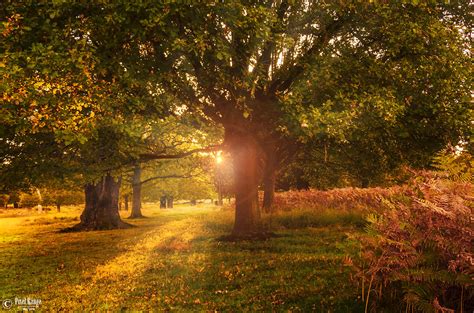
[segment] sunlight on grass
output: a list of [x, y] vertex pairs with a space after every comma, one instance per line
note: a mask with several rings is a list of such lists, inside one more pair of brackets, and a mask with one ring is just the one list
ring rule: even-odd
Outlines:
[[[81, 208], [67, 208], [61, 213], [50, 212], [46, 214], [0, 219], [7, 228], [0, 228], [0, 238], [10, 238], [0, 242], [3, 252], [0, 256], [0, 297], [31, 296], [43, 299], [45, 310], [83, 311], [88, 310], [127, 310], [227, 311], [256, 310], [260, 311], [285, 310], [317, 310], [350, 312], [357, 304], [357, 288], [349, 279], [348, 273], [341, 261], [344, 255], [357, 253], [357, 246], [344, 234], [358, 231], [357, 223], [352, 223], [350, 218], [339, 216], [317, 216], [301, 212], [292, 217], [288, 212], [265, 218], [264, 222], [278, 231], [279, 237], [264, 241], [231, 243], [215, 240], [232, 229], [233, 211], [222, 211], [212, 205], [188, 207], [180, 205], [171, 210], [161, 210], [151, 204], [145, 204], [144, 211], [145, 219], [127, 221], [139, 226], [126, 230], [73, 233], [60, 233], [56, 231], [75, 224]], [[128, 212], [122, 212], [122, 218], [128, 217]]]

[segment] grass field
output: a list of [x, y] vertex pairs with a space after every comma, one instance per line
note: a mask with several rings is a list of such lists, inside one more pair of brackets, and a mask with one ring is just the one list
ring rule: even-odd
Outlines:
[[29, 297], [42, 300], [39, 311], [204, 311], [276, 311], [363, 312], [364, 305], [359, 298], [357, 282], [350, 279], [349, 269], [342, 264], [345, 255], [357, 256], [359, 247], [348, 235], [363, 231], [361, 217], [353, 214], [322, 213], [318, 214], [298, 213], [287, 213], [265, 218], [265, 222], [278, 236], [265, 241], [235, 243], [215, 240], [231, 231], [233, 215], [231, 211], [203, 205], [194, 207], [178, 206], [174, 209], [162, 210], [151, 204], [145, 204], [144, 213], [148, 218], [128, 221], [138, 227], [122, 230], [74, 233], [62, 233], [58, 231], [77, 223], [81, 207], [65, 207], [61, 213], [50, 212], [44, 213], [22, 210], [4, 210], [0, 212], [0, 300]]

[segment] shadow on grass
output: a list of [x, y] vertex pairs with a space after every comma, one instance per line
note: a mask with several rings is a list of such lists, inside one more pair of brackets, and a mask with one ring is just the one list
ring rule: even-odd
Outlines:
[[330, 225], [338, 227], [305, 228], [289, 230], [280, 229], [279, 233], [261, 240], [228, 240], [221, 232], [231, 229], [232, 220], [222, 214], [223, 218], [210, 217], [199, 221], [204, 234], [198, 232], [193, 239], [180, 241], [180, 234], [176, 234], [161, 247], [150, 252], [149, 260], [159, 260], [159, 266], [151, 264], [145, 268], [128, 292], [121, 293], [118, 298], [123, 299], [110, 307], [116, 310], [197, 311], [313, 311], [349, 312], [363, 311], [363, 304], [357, 301], [357, 287], [350, 279], [349, 269], [343, 265], [342, 259], [347, 255], [357, 251], [358, 247], [344, 233], [358, 231], [353, 225], [343, 225], [336, 222]]
[[[35, 296], [43, 300], [45, 310], [89, 311], [94, 310], [125, 311], [311, 311], [353, 312], [361, 309], [356, 301], [357, 289], [350, 281], [348, 269], [343, 266], [341, 260], [346, 255], [358, 250], [347, 238], [345, 232], [357, 231], [356, 227], [339, 222], [318, 224], [331, 225], [314, 228], [315, 223], [313, 217], [309, 218], [310, 223], [303, 219], [288, 217], [277, 219], [273, 215], [266, 225], [277, 228], [278, 235], [261, 240], [227, 241], [215, 239], [227, 235], [232, 229], [233, 216], [227, 212], [193, 212], [150, 216], [146, 219], [134, 220], [135, 227], [130, 229], [71, 233], [58, 233], [57, 229], [68, 225], [59, 224], [53, 229], [42, 228], [28, 240], [10, 247], [10, 257], [6, 258], [0, 255], [1, 296], [5, 298], [26, 295]], [[70, 298], [63, 301], [65, 294]]]
[[[185, 217], [175, 216], [164, 216], [160, 217], [147, 219], [147, 222], [135, 223], [139, 226], [128, 229], [78, 232], [63, 232], [71, 222], [76, 222], [75, 218], [61, 218], [57, 219], [51, 218], [51, 223], [42, 218], [35, 226], [32, 221], [24, 226], [26, 235], [19, 241], [4, 246], [0, 255], [0, 298], [8, 298], [51, 293], [51, 286], [58, 290], [58, 296], [62, 298], [59, 286], [81, 283], [88, 272], [127, 251], [129, 246], [145, 237], [149, 234], [170, 221]], [[49, 300], [43, 298], [44, 303]]]

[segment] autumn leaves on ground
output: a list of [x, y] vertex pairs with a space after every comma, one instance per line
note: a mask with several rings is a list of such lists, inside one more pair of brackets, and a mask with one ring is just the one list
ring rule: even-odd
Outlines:
[[144, 214], [149, 218], [131, 221], [136, 227], [124, 230], [70, 233], [60, 233], [61, 229], [76, 223], [81, 207], [65, 207], [62, 213], [42, 213], [8, 210], [1, 211], [0, 242], [0, 294], [3, 300], [16, 295], [32, 296], [43, 300], [40, 310], [49, 311], [118, 310], [239, 311], [244, 310], [321, 311], [351, 312], [363, 305], [358, 297], [360, 292], [355, 281], [351, 281], [348, 269], [343, 262], [345, 256], [357, 253], [358, 247], [347, 235], [360, 231], [361, 220], [355, 215], [321, 214], [321, 220], [315, 215], [308, 215], [306, 221], [312, 218], [316, 227], [303, 227], [283, 213], [273, 217], [268, 217], [263, 221], [278, 230], [277, 236], [269, 240], [237, 243], [218, 240], [219, 236], [229, 233], [232, 226], [232, 211], [208, 205], [180, 206], [172, 210], [160, 210], [157, 204], [145, 204]]

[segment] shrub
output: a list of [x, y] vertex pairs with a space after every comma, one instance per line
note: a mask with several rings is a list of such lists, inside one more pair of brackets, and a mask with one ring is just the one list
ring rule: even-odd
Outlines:
[[[474, 311], [474, 294], [471, 287], [474, 264], [473, 244], [474, 232], [472, 221], [474, 206], [473, 185], [467, 182], [457, 182], [443, 178], [437, 173], [424, 172], [413, 181], [405, 193], [407, 201], [395, 201], [387, 202], [385, 211], [378, 215], [369, 215], [368, 220], [367, 235], [361, 238], [363, 262], [357, 267], [359, 276], [367, 283], [368, 291], [365, 299], [367, 307], [370, 302], [372, 308], [378, 307], [397, 307], [397, 311], [410, 309], [414, 311], [435, 312]], [[398, 307], [402, 301], [404, 307]]]
[[48, 189], [43, 191], [43, 204], [50, 206], [55, 206], [59, 209], [61, 205], [69, 205], [80, 204], [84, 202], [84, 196], [83, 192], [74, 190], [54, 189]]
[[41, 201], [39, 196], [36, 192], [32, 192], [30, 193], [21, 193], [20, 195], [19, 206], [21, 207], [28, 208], [32, 208], [38, 205]]
[[0, 194], [0, 206], [1, 204], [2, 208], [6, 208], [10, 198], [11, 197], [7, 194]]
[[274, 206], [276, 210], [288, 211], [297, 208], [302, 209], [323, 210], [332, 209], [352, 211], [355, 210], [369, 212], [380, 209], [382, 203], [388, 199], [395, 199], [402, 196], [405, 187], [395, 186], [390, 188], [382, 188], [378, 187], [372, 188], [342, 188], [326, 191], [314, 190], [314, 189], [298, 191], [290, 191], [275, 194]]
[[362, 228], [366, 223], [363, 214], [351, 212], [344, 212], [332, 210], [321, 211], [307, 210], [295, 210], [297, 211], [279, 212], [271, 215], [265, 216], [263, 221], [268, 229], [281, 228], [292, 229], [310, 227], [325, 227], [333, 225], [350, 225]]
[[36, 206], [40, 204], [44, 206], [53, 206], [57, 207], [63, 205], [67, 205], [80, 204], [84, 202], [83, 196], [84, 198], [83, 192], [74, 190], [56, 189], [40, 189], [41, 198], [35, 190], [28, 193], [22, 193], [20, 196], [20, 207], [31, 208]]

